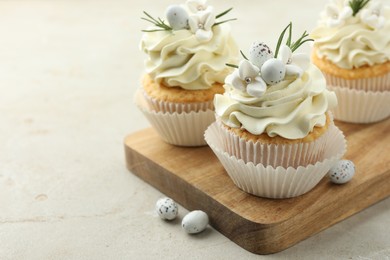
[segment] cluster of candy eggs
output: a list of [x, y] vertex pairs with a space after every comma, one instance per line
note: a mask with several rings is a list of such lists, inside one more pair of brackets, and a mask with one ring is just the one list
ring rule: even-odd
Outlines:
[[269, 85], [273, 85], [278, 83], [282, 81], [285, 77], [286, 73], [286, 66], [280, 59], [274, 58], [274, 55], [272, 51], [265, 43], [259, 42], [254, 42], [250, 48], [249, 53], [249, 61], [260, 69], [262, 79]]
[[[190, 234], [194, 234], [199, 233], [206, 229], [207, 225], [208, 225], [209, 219], [206, 213], [200, 210], [196, 210], [189, 213], [183, 218], [182, 222], [182, 226], [185, 231]], [[160, 218], [164, 220], [173, 220], [177, 217], [178, 213], [178, 206], [175, 201], [170, 198], [160, 198], [156, 203], [156, 211]]]
[[[254, 42], [250, 48], [249, 53], [249, 61], [256, 66], [261, 70], [261, 76], [265, 82], [269, 85], [273, 85], [278, 83], [282, 81], [285, 77], [287, 72], [286, 65], [280, 59], [274, 58], [274, 55], [270, 48], [264, 43], [260, 42]], [[186, 10], [182, 6], [178, 5], [172, 5], [167, 8], [166, 15], [169, 24], [173, 30], [189, 29], [189, 16]]]

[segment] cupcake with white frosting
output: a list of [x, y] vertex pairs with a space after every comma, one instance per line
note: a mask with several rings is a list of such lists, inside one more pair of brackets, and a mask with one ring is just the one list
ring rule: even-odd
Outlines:
[[328, 4], [311, 36], [315, 40], [312, 56], [313, 63], [317, 65], [326, 77], [328, 88], [336, 92], [340, 103], [333, 111], [336, 119], [354, 123], [370, 123], [386, 119], [390, 114], [390, 6], [384, 4], [378, 0], [354, 0], [350, 1], [338, 0], [332, 0]]
[[289, 35], [285, 45], [278, 45], [274, 52], [264, 43], [255, 42], [250, 48], [248, 58], [243, 54], [245, 59], [240, 62], [235, 71], [225, 79], [225, 93], [221, 95], [217, 94], [214, 101], [217, 121], [210, 126], [206, 132], [205, 137], [207, 142], [221, 161], [229, 175], [237, 186], [246, 192], [259, 196], [273, 198], [285, 198], [297, 196], [305, 193], [312, 189], [325, 175], [330, 168], [345, 152], [345, 140], [343, 135], [334, 124], [332, 115], [327, 111], [337, 105], [337, 99], [334, 93], [326, 89], [326, 82], [320, 70], [310, 63], [308, 54], [294, 53], [300, 45], [309, 40], [306, 33], [296, 41], [292, 43], [291, 34], [292, 24], [290, 23], [285, 29], [280, 37], [282, 41], [287, 30], [289, 30]]
[[159, 18], [154, 18], [149, 14], [145, 12], [144, 20], [150, 21], [153, 25], [145, 30], [139, 47], [147, 56], [145, 63], [146, 72], [143, 78], [141, 90], [136, 100], [140, 108], [163, 139], [169, 143], [182, 146], [197, 146], [206, 145], [203, 136], [205, 129], [215, 120], [213, 100], [215, 94], [224, 92], [223, 85], [225, 77], [231, 72], [233, 68], [226, 67], [226, 63], [236, 62], [238, 55], [238, 49], [230, 31], [230, 26], [227, 22], [235, 19], [224, 19], [224, 17], [231, 9], [217, 14], [212, 6], [208, 6], [205, 0], [188, 0], [185, 5], [173, 5], [168, 7], [166, 11], [167, 22]]

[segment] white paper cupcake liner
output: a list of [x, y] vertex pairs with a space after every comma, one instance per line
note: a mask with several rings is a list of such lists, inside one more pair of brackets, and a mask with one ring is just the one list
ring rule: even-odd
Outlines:
[[306, 166], [291, 167], [285, 168], [281, 166], [275, 168], [269, 165], [255, 164], [252, 162], [246, 162], [242, 159], [238, 159], [233, 155], [229, 154], [224, 148], [225, 136], [221, 134], [221, 129], [216, 121], [205, 131], [205, 140], [212, 149], [235, 184], [239, 188], [246, 192], [257, 196], [271, 198], [289, 198], [301, 195], [313, 189], [327, 173], [332, 166], [343, 156], [346, 150], [346, 142], [343, 134], [334, 124], [330, 125], [327, 131], [327, 140], [321, 158], [314, 164], [310, 164]]
[[214, 111], [210, 110], [186, 113], [185, 112], [181, 113], [176, 112], [172, 113], [168, 113], [158, 112], [151, 109], [142, 94], [140, 89], [135, 93], [135, 102], [153, 127], [164, 141], [171, 144], [181, 146], [202, 146], [207, 145], [204, 139], [204, 133], [208, 126], [215, 121]]
[[390, 91], [390, 73], [388, 73], [382, 76], [376, 77], [357, 79], [351, 80], [345, 79], [328, 74], [323, 72], [324, 75], [326, 79], [327, 85], [336, 86], [358, 90], [371, 91]]
[[290, 167], [306, 166], [310, 164], [314, 164], [319, 160], [321, 160], [326, 146], [329, 140], [328, 140], [332, 132], [327, 131], [324, 135], [312, 142], [289, 144], [263, 144], [259, 142], [245, 141], [247, 140], [241, 138], [222, 126], [222, 124], [219, 120], [220, 133], [223, 137], [225, 141], [224, 144], [224, 150], [231, 155], [235, 156], [237, 159], [241, 159], [245, 162], [251, 162], [256, 165], [260, 163], [264, 165], [275, 167], [281, 166], [285, 168]]
[[375, 92], [371, 91], [356, 90], [352, 89], [335, 86], [328, 86], [328, 88], [336, 93], [338, 100], [338, 105], [332, 110], [335, 119], [346, 122], [353, 123], [371, 123], [380, 121], [390, 116], [390, 91]]
[[196, 112], [201, 111], [214, 110], [213, 100], [207, 102], [185, 103], [176, 103], [164, 101], [160, 101], [153, 98], [147, 95], [145, 91], [142, 90], [145, 99], [151, 109], [157, 111], [172, 113], [176, 112], [179, 113], [189, 113], [193, 111]]

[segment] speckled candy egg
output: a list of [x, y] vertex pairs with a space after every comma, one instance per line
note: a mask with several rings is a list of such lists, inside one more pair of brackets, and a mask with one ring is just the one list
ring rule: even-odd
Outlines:
[[209, 220], [208, 215], [204, 212], [200, 210], [196, 210], [189, 213], [183, 218], [182, 222], [182, 226], [184, 230], [188, 233], [193, 234], [201, 232], [205, 229], [208, 224]]
[[284, 63], [280, 60], [279, 59], [271, 58], [265, 62], [261, 68], [261, 76], [265, 82], [269, 85], [273, 85], [278, 83], [282, 81], [284, 79], [286, 72], [286, 67]]
[[355, 166], [353, 162], [348, 160], [340, 160], [329, 170], [328, 175], [333, 183], [339, 184], [343, 184], [350, 181], [354, 175], [355, 171]]
[[175, 219], [178, 214], [178, 207], [174, 200], [173, 200], [169, 198], [160, 198], [156, 203], [156, 210], [160, 218], [166, 220], [171, 220]]
[[249, 50], [249, 57], [248, 57], [250, 62], [259, 68], [261, 68], [264, 63], [268, 60], [272, 58], [273, 58], [273, 53], [269, 47], [264, 43], [262, 42], [253, 42]]
[[168, 21], [173, 30], [179, 30], [188, 28], [188, 23], [189, 17], [187, 11], [182, 7], [178, 5], [172, 5], [167, 8], [166, 15]]

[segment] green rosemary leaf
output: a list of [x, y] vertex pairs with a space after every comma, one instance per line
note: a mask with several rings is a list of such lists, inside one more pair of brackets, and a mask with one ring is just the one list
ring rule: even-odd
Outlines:
[[160, 24], [165, 25], [165, 21], [163, 20], [159, 17], [158, 16], [158, 21], [159, 19]]
[[302, 41], [299, 43], [299, 45], [292, 47], [291, 50], [293, 52], [297, 49], [303, 44], [306, 42], [313, 41], [315, 40], [312, 39], [306, 39]]
[[312, 39], [304, 39], [310, 35], [305, 31], [304, 32], [300, 38], [290, 46], [291, 51], [293, 52], [299, 48], [300, 46], [306, 42], [311, 41], [315, 41]]
[[286, 45], [290, 48], [291, 52], [293, 52], [299, 48], [300, 46], [306, 42], [311, 41], [313, 41], [313, 39], [308, 39], [306, 38], [310, 35], [306, 32], [308, 31], [304, 31], [300, 38], [294, 42], [292, 42], [292, 38], [293, 26], [291, 21], [288, 26], [285, 28], [284, 29], [280, 35], [278, 40], [276, 49], [274, 57], [277, 58], [278, 52], [279, 54], [280, 47], [287, 29], [289, 30], [289, 34], [286, 43]]
[[221, 13], [216, 16], [216, 20], [217, 19], [225, 15], [230, 12], [233, 8], [230, 8]]
[[165, 29], [153, 29], [151, 30], [140, 30], [143, 32], [151, 32], [164, 31], [168, 31]]
[[227, 22], [237, 20], [237, 18], [233, 18], [231, 19], [226, 20], [219, 22], [217, 22], [213, 24], [213, 27]]
[[355, 16], [361, 9], [365, 7], [365, 5], [367, 5], [370, 0], [350, 0], [349, 3], [350, 6], [353, 11], [353, 14], [351, 15]]
[[274, 57], [277, 58], [278, 53], [280, 48], [281, 43], [284, 37], [285, 33], [288, 28], [292, 26], [292, 25], [291, 21], [288, 26], [284, 29], [279, 37], [276, 48]]
[[[290, 45], [292, 46], [288, 46], [292, 48], [291, 49], [295, 48], [296, 50], [301, 44], [301, 41], [306, 37], [308, 36], [307, 32], [305, 30], [304, 32], [300, 38], [295, 42]], [[296, 47], [297, 45], [298, 47]]]
[[236, 65], [227, 63], [224, 65], [235, 68], [239, 68], [238, 65]]
[[292, 22], [291, 25], [289, 28], [289, 34], [288, 38], [286, 42], [286, 44], [289, 48], [291, 46], [292, 34]]
[[145, 11], [143, 11], [144, 14], [151, 19], [156, 23], [158, 23], [158, 21]]
[[155, 22], [146, 18], [142, 17], [140, 18], [151, 23], [155, 24]]
[[144, 11], [142, 12], [148, 17], [142, 17], [140, 18], [151, 23], [155, 26], [160, 28], [162, 29], [141, 30], [144, 32], [165, 31], [163, 30], [169, 31], [173, 29], [168, 25], [166, 24], [164, 20], [159, 17], [156, 19], [151, 16], [151, 15]]
[[241, 49], [240, 52], [244, 59], [248, 60], [248, 59], [242, 51]]

